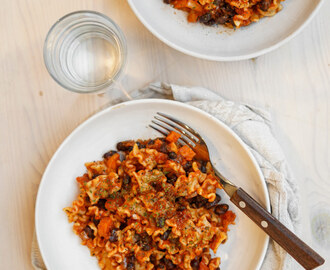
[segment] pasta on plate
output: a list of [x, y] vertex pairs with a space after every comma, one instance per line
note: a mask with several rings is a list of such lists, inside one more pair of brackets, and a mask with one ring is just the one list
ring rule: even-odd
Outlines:
[[188, 22], [196, 22], [198, 21], [207, 25], [221, 24], [231, 28], [238, 28], [242, 26], [246, 26], [253, 22], [256, 22], [263, 17], [268, 16], [273, 16], [282, 9], [281, 2], [285, 0], [163, 0], [166, 4], [171, 4], [174, 8], [186, 11], [188, 12]]
[[103, 160], [86, 163], [87, 172], [82, 176], [76, 178], [81, 192], [71, 206], [64, 209], [70, 222], [73, 222], [73, 230], [81, 239], [83, 244], [89, 248], [92, 256], [97, 257], [100, 269], [208, 269], [212, 270], [219, 269], [220, 258], [211, 258], [210, 249], [216, 252], [220, 244], [226, 243], [228, 226], [234, 224], [235, 214], [229, 210], [227, 204], [219, 204], [221, 197], [216, 193], [216, 189], [221, 187], [215, 177], [210, 164], [197, 160], [192, 149], [178, 143], [179, 134], [172, 132], [165, 138], [121, 142], [117, 144], [117, 151], [110, 151], [104, 154]]

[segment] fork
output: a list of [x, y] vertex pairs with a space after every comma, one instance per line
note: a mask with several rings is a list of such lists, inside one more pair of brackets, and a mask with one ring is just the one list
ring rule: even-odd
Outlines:
[[231, 182], [218, 171], [213, 165], [210, 159], [208, 148], [205, 142], [198, 132], [186, 124], [164, 113], [157, 112], [158, 116], [154, 116], [154, 119], [149, 126], [165, 136], [167, 136], [169, 132], [173, 130], [181, 135], [179, 142], [180, 144], [184, 144], [193, 149], [196, 154], [196, 159], [210, 162], [219, 182], [233, 203], [268, 235], [281, 246], [299, 263], [306, 269], [313, 269], [323, 264], [324, 263], [324, 259], [300, 239], [280, 222], [266, 210], [246, 192], [242, 188], [237, 186]]

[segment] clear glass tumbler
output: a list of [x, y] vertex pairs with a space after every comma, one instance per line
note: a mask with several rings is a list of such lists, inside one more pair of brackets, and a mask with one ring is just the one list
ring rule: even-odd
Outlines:
[[85, 93], [97, 93], [104, 92], [114, 83], [118, 82], [125, 68], [127, 56], [127, 49], [125, 37], [118, 25], [106, 16], [100, 13], [92, 11], [78, 11], [67, 15], [58, 20], [49, 31], [44, 44], [44, 59], [46, 67], [53, 78], [63, 87], [74, 92]]

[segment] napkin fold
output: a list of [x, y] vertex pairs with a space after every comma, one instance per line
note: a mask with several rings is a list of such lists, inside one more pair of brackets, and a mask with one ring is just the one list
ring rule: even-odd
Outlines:
[[[271, 118], [268, 112], [258, 108], [249, 105], [226, 100], [217, 94], [208, 89], [200, 87], [187, 87], [157, 82], [149, 84], [146, 88], [135, 90], [130, 95], [130, 99], [157, 98], [164, 98], [184, 102], [203, 110], [219, 119], [227, 125], [242, 139], [256, 159], [261, 169], [268, 187], [272, 210], [272, 214], [283, 223], [286, 227], [296, 233], [299, 228], [298, 193], [297, 186], [290, 170], [280, 146], [272, 134], [271, 129]], [[266, 256], [261, 268], [263, 270], [272, 270], [291, 269], [293, 265], [292, 258], [276, 243], [272, 240], [270, 240]], [[42, 270], [46, 269], [39, 251], [35, 236], [34, 236], [31, 255], [32, 259], [32, 263], [35, 269]], [[115, 104], [124, 101], [122, 97], [112, 101], [111, 104]]]

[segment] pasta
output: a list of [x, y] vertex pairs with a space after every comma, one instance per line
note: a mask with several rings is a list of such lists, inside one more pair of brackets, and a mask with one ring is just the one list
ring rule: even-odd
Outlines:
[[186, 11], [188, 12], [188, 22], [196, 22], [198, 21], [207, 25], [221, 24], [233, 28], [238, 28], [242, 26], [246, 26], [253, 22], [256, 22], [263, 17], [268, 16], [273, 16], [282, 9], [281, 2], [285, 0], [163, 0], [166, 4], [171, 4], [174, 8]]
[[82, 239], [82, 245], [86, 245], [90, 250], [91, 255], [96, 257], [101, 269], [190, 269], [214, 270], [219, 269], [220, 258], [211, 258], [210, 249], [216, 252], [220, 244], [224, 243], [227, 239], [228, 225], [234, 224], [235, 214], [229, 210], [227, 204], [218, 204], [222, 198], [216, 194], [216, 189], [221, 187], [214, 175], [211, 164], [196, 159], [194, 151], [190, 147], [178, 145], [179, 134], [172, 132], [165, 138], [121, 142], [117, 144], [117, 151], [110, 151], [104, 154], [103, 160], [85, 163], [87, 172], [82, 176], [76, 178], [81, 192], [71, 206], [64, 209], [68, 217], [69, 222], [73, 222], [73, 230]]

